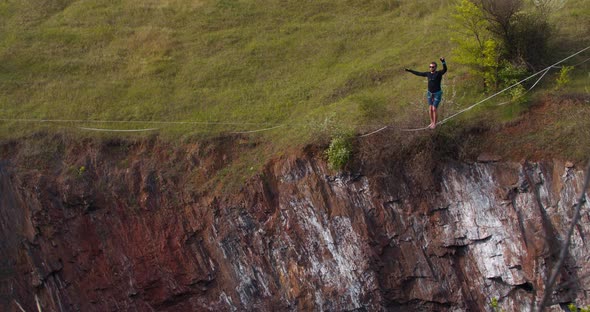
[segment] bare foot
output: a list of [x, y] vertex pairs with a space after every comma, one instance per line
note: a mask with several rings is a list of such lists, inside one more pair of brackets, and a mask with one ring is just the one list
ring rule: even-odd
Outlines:
[[432, 123], [434, 124], [432, 124], [428, 127], [431, 129], [435, 129], [436, 128], [436, 124]]

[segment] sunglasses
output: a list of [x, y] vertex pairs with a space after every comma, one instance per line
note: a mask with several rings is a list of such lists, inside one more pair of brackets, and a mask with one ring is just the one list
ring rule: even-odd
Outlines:
[[429, 68], [436, 68], [436, 66], [429, 66]]

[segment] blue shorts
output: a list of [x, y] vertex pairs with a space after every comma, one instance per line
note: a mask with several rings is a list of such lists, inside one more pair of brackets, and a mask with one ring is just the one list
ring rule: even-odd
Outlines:
[[438, 108], [438, 106], [440, 103], [441, 102], [443, 93], [441, 89], [440, 91], [432, 93], [429, 91], [427, 91], [426, 95], [427, 101], [430, 106], [435, 106], [433, 107]]

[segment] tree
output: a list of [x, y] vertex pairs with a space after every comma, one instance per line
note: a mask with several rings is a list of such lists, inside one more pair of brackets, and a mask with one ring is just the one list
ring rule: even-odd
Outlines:
[[498, 74], [501, 51], [501, 47], [497, 44], [489, 30], [491, 26], [488, 20], [484, 19], [484, 12], [477, 6], [469, 0], [461, 0], [455, 8], [455, 12], [452, 15], [454, 21], [452, 41], [456, 43], [455, 53], [457, 62], [468, 66], [471, 73], [476, 76], [481, 78], [483, 82], [484, 88], [491, 88], [496, 89], [498, 85]]
[[534, 69], [535, 65], [541, 64], [547, 51], [548, 42], [552, 32], [552, 29], [547, 20], [547, 16], [549, 13], [549, 8], [554, 7], [557, 0], [538, 0], [535, 7], [536, 11], [525, 12], [523, 0], [472, 0], [484, 13], [484, 17], [489, 23], [489, 29], [493, 34], [502, 44], [504, 54], [503, 57], [514, 65], [524, 66], [530, 69]]
[[[548, 48], [549, 38], [552, 32], [552, 28], [547, 21], [547, 14], [546, 5], [538, 5], [533, 10], [525, 11], [523, 0], [458, 0], [453, 17], [453, 26], [454, 32], [452, 39], [457, 45], [455, 51], [458, 62], [468, 66], [472, 74], [481, 78], [486, 89], [496, 89], [500, 86], [507, 83], [509, 79], [518, 79], [522, 77], [509, 77], [501, 73], [521, 73], [525, 74], [539, 65], [543, 64]], [[551, 0], [543, 0], [547, 2]]]
[[511, 43], [513, 51], [509, 56], [512, 62], [525, 65], [528, 68], [534, 70], [539, 64], [543, 64], [548, 50], [549, 40], [554, 30], [547, 21], [546, 15], [539, 10], [526, 14], [519, 14], [515, 19], [514, 24], [514, 36]]
[[484, 13], [484, 17], [488, 20], [490, 26], [489, 30], [499, 39], [501, 40], [509, 59], [517, 55], [515, 44], [515, 25], [514, 21], [517, 14], [521, 9], [523, 4], [522, 0], [476, 0]]

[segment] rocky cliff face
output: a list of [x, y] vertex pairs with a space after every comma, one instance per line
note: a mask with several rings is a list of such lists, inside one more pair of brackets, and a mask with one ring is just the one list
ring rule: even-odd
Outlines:
[[[209, 176], [232, 160], [219, 143], [204, 145], [192, 144], [174, 148], [151, 142], [99, 144], [88, 142], [68, 146], [50, 157], [51, 166], [42, 167], [25, 156], [27, 148], [15, 143], [4, 146], [4, 159], [0, 166], [0, 260], [0, 311], [237, 311], [248, 310], [281, 311], [309, 310], [316, 311], [482, 311], [490, 309], [490, 301], [495, 297], [504, 311], [526, 311], [543, 296], [545, 279], [556, 260], [556, 252], [571, 220], [575, 202], [582, 189], [583, 172], [559, 161], [544, 162], [460, 163], [448, 161], [426, 164], [427, 170], [414, 170], [411, 163], [392, 162], [371, 170], [361, 165], [351, 173], [335, 175], [313, 151], [275, 160], [237, 192], [201, 191]], [[590, 249], [585, 240], [590, 234], [588, 203], [584, 204], [582, 220], [574, 235], [567, 262], [558, 282], [564, 285], [552, 295], [555, 310], [563, 303], [589, 304]]]

